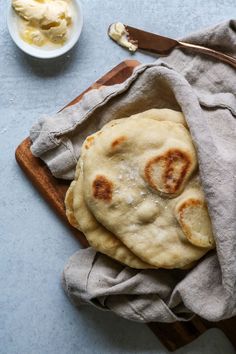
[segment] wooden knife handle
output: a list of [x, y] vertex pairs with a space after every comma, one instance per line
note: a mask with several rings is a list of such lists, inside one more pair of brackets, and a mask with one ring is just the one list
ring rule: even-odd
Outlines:
[[181, 48], [187, 48], [191, 49], [196, 50], [203, 53], [216, 58], [224, 62], [229, 64], [235, 68], [236, 68], [236, 58], [235, 58], [231, 56], [215, 50], [203, 46], [187, 43], [178, 41], [179, 45], [176, 47]]

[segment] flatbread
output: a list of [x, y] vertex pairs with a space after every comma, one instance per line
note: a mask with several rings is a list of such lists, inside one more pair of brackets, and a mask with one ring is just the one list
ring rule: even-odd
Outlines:
[[74, 214], [73, 204], [74, 196], [74, 187], [76, 183], [76, 180], [74, 180], [70, 185], [67, 191], [65, 199], [66, 215], [69, 222], [72, 226], [78, 229], [79, 229], [79, 227], [78, 223]]
[[[117, 237], [135, 254], [145, 262], [149, 263], [156, 267], [169, 268], [182, 268], [203, 256], [207, 251], [215, 246], [211, 228], [211, 224], [197, 172], [197, 155], [189, 132], [182, 114], [171, 110], [152, 110], [141, 113], [137, 121], [137, 116], [111, 122], [94, 137], [85, 143], [86, 152], [83, 157], [83, 195], [87, 206], [95, 217], [103, 226]], [[188, 209], [181, 207], [181, 198], [186, 192], [185, 204], [193, 199], [197, 202]], [[207, 227], [197, 228], [191, 215], [198, 215], [200, 220]], [[178, 121], [175, 120], [177, 114], [182, 119]]]
[[[76, 179], [71, 184], [67, 192], [65, 201], [66, 207], [66, 211], [68, 219], [71, 224], [82, 232], [83, 232], [89, 243], [94, 249], [120, 262], [133, 268], [142, 269], [155, 268], [155, 267], [144, 262], [135, 255], [114, 235], [100, 224], [95, 218], [85, 204], [83, 196], [83, 176], [80, 167], [80, 163], [78, 163], [76, 171]], [[87, 139], [87, 144], [90, 142]]]

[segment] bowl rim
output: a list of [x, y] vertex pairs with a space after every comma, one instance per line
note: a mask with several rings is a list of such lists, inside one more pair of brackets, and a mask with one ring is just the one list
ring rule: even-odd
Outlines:
[[82, 31], [83, 25], [83, 11], [82, 6], [80, 0], [72, 0], [75, 4], [77, 8], [79, 19], [80, 19], [78, 29], [75, 35], [70, 39], [61, 47], [51, 50], [43, 50], [43, 48], [39, 48], [32, 46], [24, 41], [14, 29], [13, 18], [14, 13], [14, 9], [12, 8], [11, 1], [8, 2], [7, 25], [9, 33], [13, 41], [19, 49], [20, 49], [25, 53], [33, 57], [40, 59], [51, 59], [56, 58], [65, 54], [73, 48], [78, 41]]

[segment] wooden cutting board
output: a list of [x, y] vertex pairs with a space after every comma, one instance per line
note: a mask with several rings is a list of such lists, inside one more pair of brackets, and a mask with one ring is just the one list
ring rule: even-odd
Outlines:
[[[75, 235], [83, 246], [87, 248], [88, 244], [84, 235], [70, 225], [67, 220], [65, 212], [64, 201], [66, 191], [70, 182], [54, 178], [47, 167], [40, 159], [33, 156], [30, 150], [31, 141], [28, 137], [16, 148], [16, 159], [20, 166], [39, 192], [43, 195], [47, 203], [49, 203], [59, 216], [67, 225]], [[168, 350], [173, 351], [197, 338], [200, 334], [204, 333], [207, 329], [216, 327], [222, 330], [230, 340], [236, 349], [236, 317], [229, 320], [222, 321], [217, 323], [210, 323], [196, 316], [191, 322], [178, 322], [170, 324], [160, 323], [148, 323], [149, 327], [167, 348]], [[134, 60], [126, 60], [114, 68], [91, 86], [71, 102], [67, 105], [72, 105], [80, 101], [84, 94], [88, 91], [94, 88], [98, 88], [104, 85], [112, 85], [122, 82], [130, 76], [134, 67], [141, 63]]]

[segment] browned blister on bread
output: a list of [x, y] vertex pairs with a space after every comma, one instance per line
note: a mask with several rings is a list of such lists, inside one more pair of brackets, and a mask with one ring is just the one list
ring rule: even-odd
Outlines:
[[192, 159], [190, 154], [179, 149], [175, 148], [171, 148], [160, 155], [151, 158], [147, 163], [145, 167], [145, 173], [144, 171], [145, 178], [149, 185], [154, 189], [170, 197], [176, 196], [182, 191], [187, 180], [193, 171], [195, 167], [195, 163]]
[[187, 193], [177, 204], [175, 210], [175, 214], [178, 221], [182, 229], [184, 234], [190, 243], [196, 246], [206, 248], [215, 248], [215, 243], [212, 231], [212, 228], [208, 211], [206, 203], [204, 199], [203, 193], [195, 189], [190, 189]]
[[99, 199], [104, 201], [109, 202], [112, 200], [112, 196], [113, 184], [108, 178], [102, 175], [97, 175], [94, 180], [93, 183], [93, 195], [95, 199]]

